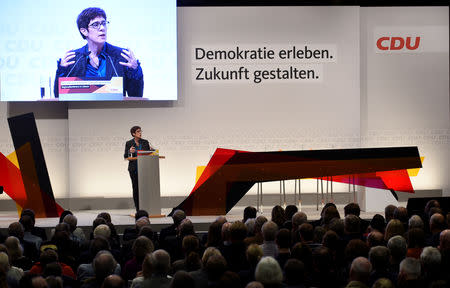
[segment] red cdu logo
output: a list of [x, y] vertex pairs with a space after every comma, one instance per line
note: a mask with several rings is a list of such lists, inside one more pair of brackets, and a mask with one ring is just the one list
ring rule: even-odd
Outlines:
[[384, 51], [387, 50], [415, 50], [419, 48], [421, 37], [417, 36], [418, 37], [381, 37], [377, 39], [376, 44], [377, 48]]

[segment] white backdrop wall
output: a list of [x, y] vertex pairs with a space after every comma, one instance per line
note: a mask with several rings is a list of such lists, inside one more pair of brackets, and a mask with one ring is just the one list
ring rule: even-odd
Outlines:
[[[414, 59], [410, 54], [387, 58], [393, 55], [380, 55], [373, 52], [373, 32], [381, 22], [399, 26], [409, 25], [410, 19], [423, 19], [415, 9], [401, 8], [391, 12], [376, 8], [345, 7], [192, 7], [178, 8], [178, 101], [144, 104], [139, 108], [113, 103], [69, 103], [67, 120], [38, 120], [38, 126], [54, 191], [57, 198], [73, 197], [131, 197], [131, 185], [123, 155], [124, 142], [132, 137], [128, 131], [133, 124], [142, 126], [144, 136], [167, 157], [161, 161], [161, 196], [188, 196], [194, 184], [196, 166], [205, 165], [217, 147], [256, 151], [370, 147], [418, 145], [421, 153], [425, 157], [424, 168], [413, 181], [415, 189], [443, 189], [445, 195], [450, 195], [449, 182], [450, 166], [448, 71], [448, 47], [442, 52], [421, 54]], [[334, 57], [332, 61], [319, 60], [305, 63], [298, 59], [290, 61], [237, 61], [230, 64], [219, 61], [201, 62], [193, 60], [193, 48], [198, 47], [230, 48], [234, 46], [251, 47], [287, 48], [305, 43], [310, 47], [324, 46], [329, 48]], [[300, 67], [314, 66], [320, 79], [316, 81], [289, 80], [265, 81], [258, 84], [251, 81], [197, 81], [194, 72], [196, 67], [229, 67], [233, 66], [260, 67], [270, 69], [285, 65]], [[448, 26], [448, 8], [427, 8], [426, 18], [412, 25]], [[9, 132], [1, 123], [1, 152], [7, 154], [12, 150]], [[265, 186], [265, 193], [278, 192], [278, 183]], [[305, 183], [303, 191], [315, 191], [315, 183]], [[6, 103], [0, 103], [1, 112], [7, 112]], [[434, 77], [425, 71], [440, 70]], [[335, 186], [335, 190], [347, 191], [347, 187]], [[395, 15], [405, 15], [394, 21]], [[418, 66], [423, 73], [416, 74]]]

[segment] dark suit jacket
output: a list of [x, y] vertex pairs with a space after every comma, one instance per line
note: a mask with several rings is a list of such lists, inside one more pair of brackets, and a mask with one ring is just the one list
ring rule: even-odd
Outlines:
[[[152, 150], [148, 141], [144, 139], [140, 139], [139, 141], [139, 145], [136, 145], [134, 139], [132, 139], [126, 142], [124, 154], [124, 158], [128, 158], [128, 156], [130, 148], [134, 146], [137, 151], [140, 147], [140, 150]], [[137, 160], [131, 160], [130, 162], [129, 160], [128, 170], [131, 171], [136, 171], [137, 169]], [[136, 157], [137, 157], [137, 152], [136, 152], [131, 156]]]
[[[135, 70], [119, 64], [119, 62], [127, 62], [127, 60], [121, 56], [123, 48], [117, 47], [105, 42], [103, 51], [106, 56], [106, 73], [105, 78], [110, 79], [115, 76], [123, 77], [123, 82], [124, 88], [123, 92], [124, 96], [128, 93], [128, 96], [139, 97], [143, 97], [143, 73], [140, 65]], [[58, 62], [58, 67], [56, 72], [54, 89], [55, 97], [59, 97], [58, 88], [58, 81], [59, 77], [85, 77], [87, 66], [87, 60], [82, 58], [88, 56], [88, 49], [86, 44], [84, 47], [74, 50], [76, 57], [70, 60], [76, 62], [66, 67], [60, 66], [61, 58]], [[69, 71], [71, 75], [68, 75]]]

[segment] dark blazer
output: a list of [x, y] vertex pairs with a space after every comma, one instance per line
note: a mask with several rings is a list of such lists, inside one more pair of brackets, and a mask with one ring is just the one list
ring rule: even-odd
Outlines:
[[[106, 56], [106, 73], [105, 78], [110, 79], [114, 76], [123, 77], [123, 83], [124, 87], [123, 94], [125, 96], [127, 91], [128, 96], [139, 97], [143, 97], [143, 74], [141, 66], [139, 64], [137, 69], [132, 69], [119, 64], [119, 62], [127, 62], [127, 60], [121, 56], [123, 48], [117, 47], [105, 42], [104, 48], [102, 51]], [[66, 67], [60, 66], [61, 59], [58, 60], [58, 65], [56, 73], [54, 89], [55, 97], [59, 97], [58, 86], [58, 81], [59, 77], [85, 77], [87, 66], [87, 60], [81, 58], [85, 58], [90, 54], [86, 44], [85, 46], [74, 51], [76, 56], [71, 60], [76, 62], [75, 63]]]
[[[125, 146], [124, 157], [125, 159], [128, 158], [129, 151], [131, 147], [135, 147], [137, 151], [138, 147], [136, 144], [134, 139], [130, 139], [132, 140], [127, 141]], [[140, 139], [139, 141], [139, 145], [141, 148], [141, 150], [148, 150], [146, 151], [152, 150], [148, 141], [144, 139]], [[130, 162], [129, 160], [128, 170], [131, 171], [136, 171], [137, 169], [137, 161], [135, 160], [131, 160]], [[137, 152], [136, 152], [131, 156], [136, 157], [137, 157]]]

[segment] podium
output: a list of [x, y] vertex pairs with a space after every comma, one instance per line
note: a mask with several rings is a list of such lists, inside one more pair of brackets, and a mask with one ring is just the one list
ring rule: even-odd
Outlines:
[[159, 155], [154, 155], [152, 151], [138, 151], [138, 155], [137, 159], [138, 163], [138, 175], [139, 197], [139, 205], [140, 209], [146, 210], [149, 214], [155, 217], [162, 217], [161, 212], [160, 189]]

